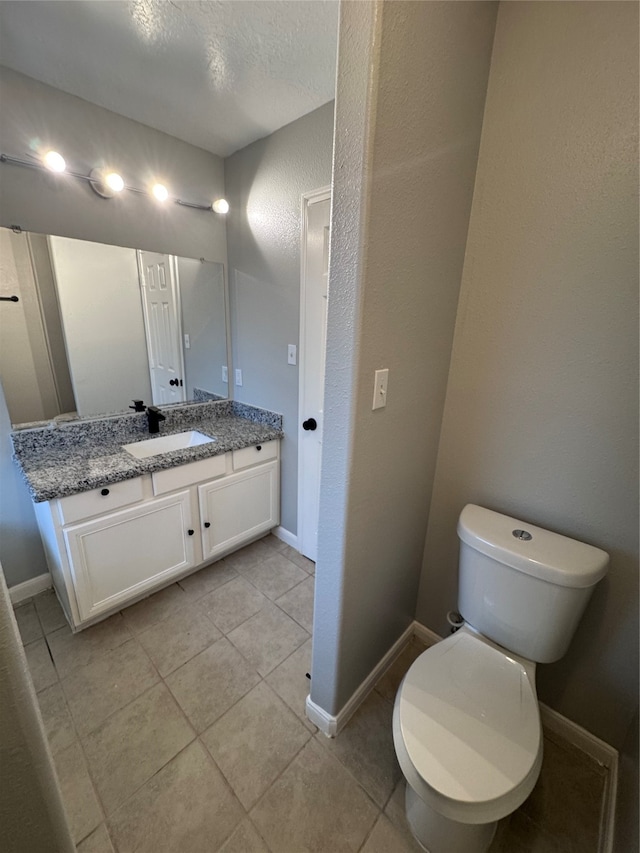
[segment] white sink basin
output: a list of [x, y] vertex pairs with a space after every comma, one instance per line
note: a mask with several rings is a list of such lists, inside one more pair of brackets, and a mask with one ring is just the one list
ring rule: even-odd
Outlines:
[[198, 431], [193, 430], [171, 435], [161, 436], [138, 442], [122, 445], [123, 449], [136, 458], [141, 459], [177, 450], [184, 449], [215, 441], [217, 440]]

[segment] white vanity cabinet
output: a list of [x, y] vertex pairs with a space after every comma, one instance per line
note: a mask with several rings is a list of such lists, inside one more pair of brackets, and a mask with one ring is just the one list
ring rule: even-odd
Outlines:
[[63, 534], [66, 546], [80, 620], [85, 621], [122, 606], [164, 580], [169, 580], [195, 566], [196, 561], [190, 491], [184, 491], [174, 495], [144, 502], [137, 506], [121, 510], [64, 528]]
[[100, 489], [34, 505], [54, 585], [72, 627], [78, 629], [97, 621], [167, 584], [261, 536], [279, 524], [279, 441], [275, 440], [146, 475]]
[[271, 462], [198, 487], [199, 506], [202, 525], [203, 557], [206, 561], [239, 547], [248, 539], [253, 539], [277, 525], [279, 512], [278, 487], [278, 462]]

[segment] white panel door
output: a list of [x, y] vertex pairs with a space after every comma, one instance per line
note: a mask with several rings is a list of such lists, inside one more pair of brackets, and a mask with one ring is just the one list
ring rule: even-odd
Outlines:
[[153, 401], [155, 405], [181, 402], [185, 400], [185, 390], [179, 293], [175, 257], [167, 255], [138, 251], [140, 279]]
[[195, 565], [195, 532], [191, 513], [190, 492], [187, 490], [164, 498], [160, 498], [86, 522], [65, 528], [64, 533], [81, 619], [86, 620], [124, 604], [137, 596]]
[[273, 461], [198, 487], [204, 561], [268, 531], [279, 524], [279, 461]]
[[301, 323], [299, 439], [298, 506], [298, 546], [301, 552], [311, 560], [316, 561], [319, 517], [320, 470], [322, 451], [324, 382], [327, 311], [330, 218], [330, 195], [326, 191], [309, 199], [304, 210], [303, 259], [301, 295]]

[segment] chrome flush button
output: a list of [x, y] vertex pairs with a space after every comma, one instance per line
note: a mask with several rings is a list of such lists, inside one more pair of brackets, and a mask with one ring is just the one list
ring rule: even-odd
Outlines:
[[516, 529], [512, 531], [512, 535], [516, 538], [524, 541], [528, 541], [532, 539], [532, 534], [525, 530], [521, 529]]

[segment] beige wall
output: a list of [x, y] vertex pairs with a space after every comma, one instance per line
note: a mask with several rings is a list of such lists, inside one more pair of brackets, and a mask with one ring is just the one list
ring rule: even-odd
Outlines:
[[[340, 708], [413, 619], [469, 217], [496, 12], [496, 3], [395, 2], [374, 5], [345, 3], [342, 8], [334, 175], [335, 195], [331, 256], [323, 458], [312, 692], [312, 700], [332, 714]], [[389, 367], [387, 408], [372, 412], [374, 371]], [[361, 44], [366, 31], [371, 31], [372, 42]]]
[[638, 203], [638, 5], [633, 3], [530, 3], [500, 4], [465, 263], [416, 618], [442, 634], [446, 631], [445, 613], [456, 605], [457, 515], [466, 502], [476, 502], [596, 545], [611, 553], [609, 576], [598, 587], [565, 659], [537, 670], [540, 699], [613, 745], [620, 746], [637, 703], [638, 691]]

